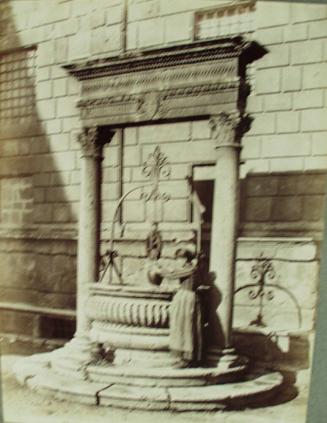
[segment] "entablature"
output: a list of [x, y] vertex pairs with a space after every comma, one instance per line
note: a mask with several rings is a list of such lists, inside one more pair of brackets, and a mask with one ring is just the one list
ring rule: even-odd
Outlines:
[[240, 93], [245, 93], [244, 64], [252, 61], [264, 54], [264, 49], [254, 42], [247, 42], [241, 37], [201, 42], [161, 49], [123, 53], [119, 56], [65, 65], [65, 69], [81, 82], [81, 96], [78, 102], [84, 126], [103, 125], [117, 126], [171, 119], [190, 119], [194, 117], [205, 117], [222, 112], [232, 112], [238, 109]]

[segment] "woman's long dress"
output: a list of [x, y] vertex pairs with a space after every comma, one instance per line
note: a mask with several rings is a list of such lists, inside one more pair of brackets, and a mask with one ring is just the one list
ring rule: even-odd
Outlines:
[[202, 345], [202, 324], [200, 300], [195, 290], [195, 279], [193, 275], [181, 281], [181, 285], [178, 291], [172, 301], [170, 308], [170, 349], [172, 353], [182, 359], [189, 361], [201, 361]]

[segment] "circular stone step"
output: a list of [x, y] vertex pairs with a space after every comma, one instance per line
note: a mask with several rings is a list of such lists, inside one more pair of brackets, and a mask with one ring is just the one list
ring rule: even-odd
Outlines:
[[118, 383], [121, 385], [128, 385], [149, 387], [190, 386], [201, 386], [219, 384], [233, 382], [243, 379], [247, 366], [245, 365], [227, 369], [222, 369], [218, 367], [204, 368], [193, 368], [177, 369], [171, 367], [145, 368], [141, 366], [112, 366], [90, 365], [86, 367], [86, 372], [90, 380], [95, 382]]
[[[283, 384], [283, 377], [279, 372], [257, 375], [252, 375], [252, 379], [246, 381], [202, 386], [136, 386], [124, 385], [118, 382], [114, 383], [97, 382], [86, 380], [79, 380], [60, 375], [46, 365], [46, 360], [41, 361], [37, 366], [37, 360], [31, 358], [20, 359], [14, 369], [17, 379], [29, 387], [39, 392], [43, 392], [56, 398], [69, 400], [102, 406], [113, 406], [132, 409], [184, 411], [196, 411], [226, 409], [238, 409], [246, 406], [265, 405], [279, 393]], [[192, 372], [202, 370], [212, 371], [212, 369], [173, 369], [181, 372], [186, 370]], [[177, 372], [174, 375], [177, 381]]]

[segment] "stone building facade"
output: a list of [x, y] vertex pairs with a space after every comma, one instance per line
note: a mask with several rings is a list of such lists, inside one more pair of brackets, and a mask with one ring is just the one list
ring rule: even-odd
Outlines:
[[[77, 104], [81, 85], [62, 66], [66, 64], [116, 56], [122, 53], [168, 47], [216, 37], [243, 34], [266, 48], [267, 54], [249, 67], [248, 78], [252, 88], [245, 107], [253, 119], [250, 130], [242, 137], [240, 219], [236, 271], [236, 289], [252, 282], [251, 270], [258, 257], [271, 258], [275, 272], [275, 282], [284, 292], [263, 310], [266, 327], [260, 330], [248, 324], [256, 318], [259, 306], [241, 291], [235, 295], [234, 325], [236, 342], [247, 354], [248, 336], [265, 350], [265, 359], [289, 366], [307, 367], [315, 316], [320, 246], [322, 240], [327, 164], [327, 123], [326, 69], [327, 6], [293, 1], [222, 2], [179, 0], [56, 0], [48, 2], [10, 0], [0, 3], [0, 266], [4, 276], [0, 282], [1, 301], [0, 306], [2, 339], [48, 349], [74, 333], [77, 223], [80, 189], [80, 147], [76, 139], [82, 128]], [[210, 240], [212, 193], [213, 146], [207, 120], [193, 120], [159, 125], [130, 126], [119, 131], [105, 148], [101, 189], [103, 251], [109, 238], [114, 209], [121, 195], [145, 181], [139, 169], [158, 143], [170, 161], [171, 173], [164, 187], [171, 197], [161, 210], [161, 227], [168, 239], [185, 234], [192, 220], [191, 185], [207, 208], [204, 225], [204, 239]], [[120, 248], [124, 278], [130, 283], [136, 283], [135, 267], [142, 271], [145, 254], [141, 245], [148, 230], [147, 219], [151, 211], [136, 192], [124, 205], [120, 218]]]

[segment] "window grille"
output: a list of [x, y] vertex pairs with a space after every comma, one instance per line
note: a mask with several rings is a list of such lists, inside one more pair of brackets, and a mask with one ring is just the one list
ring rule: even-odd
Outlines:
[[35, 99], [34, 88], [36, 53], [36, 49], [24, 49], [26, 48], [6, 53], [0, 53], [0, 121], [6, 123], [10, 120], [23, 120], [32, 116], [35, 112]]
[[240, 1], [234, 2], [210, 9], [202, 10], [195, 12], [194, 32], [194, 36], [196, 40], [221, 37], [244, 34], [251, 34], [254, 30], [254, 23], [255, 1]]

